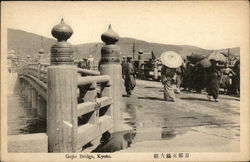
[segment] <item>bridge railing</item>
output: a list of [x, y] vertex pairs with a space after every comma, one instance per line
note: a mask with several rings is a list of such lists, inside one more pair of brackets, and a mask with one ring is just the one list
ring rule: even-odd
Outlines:
[[96, 76], [100, 75], [100, 72], [98, 71], [85, 69], [79, 68], [77, 68], [78, 73], [82, 75], [80, 76], [85, 76], [89, 75], [92, 76]]
[[[24, 65], [19, 69], [18, 73], [24, 73], [29, 74], [33, 76], [38, 78], [40, 80], [45, 83], [47, 83], [47, 67], [51, 64], [47, 63], [29, 63]], [[98, 71], [85, 69], [77, 68], [77, 73], [78, 71], [79, 76], [96, 76], [100, 75], [100, 72]]]
[[[79, 77], [77, 77], [77, 85], [71, 85], [77, 87], [77, 116], [76, 116], [78, 123], [77, 137], [74, 137], [78, 140], [76, 148], [79, 151], [81, 151], [82, 146], [90, 142], [101, 135], [103, 133], [113, 128], [112, 98], [111, 93], [111, 79], [109, 75], [100, 75], [100, 72], [91, 70], [81, 69], [75, 67], [78, 74], [74, 74]], [[38, 85], [41, 85], [41, 81], [46, 85], [43, 87], [47, 87], [47, 71], [47, 67], [49, 67], [49, 64], [38, 64], [32, 63], [23, 66], [19, 71], [19, 75], [20, 77], [24, 75], [33, 81], [33, 83], [26, 78], [30, 90], [34, 91], [34, 82]], [[44, 96], [43, 92], [36, 88], [36, 93]], [[37, 103], [39, 101], [30, 100], [32, 106], [32, 101]], [[47, 97], [43, 97], [46, 103], [47, 101]], [[79, 74], [84, 74], [84, 76], [79, 76]], [[45, 114], [44, 118], [46, 118], [47, 115]], [[33, 92], [28, 92], [29, 94]], [[47, 109], [46, 107], [42, 109]], [[47, 94], [47, 88], [46, 89]], [[29, 97], [32, 98], [32, 96]]]
[[111, 80], [110, 76], [106, 75], [96, 76], [79, 77], [77, 81], [79, 92], [78, 98], [79, 97], [77, 108], [78, 124], [78, 132], [77, 139], [78, 143], [77, 145], [78, 151], [84, 145], [98, 137], [101, 134], [113, 128], [113, 112], [111, 92]]
[[[119, 62], [120, 47], [114, 44], [118, 39], [118, 35], [114, 35], [111, 27], [102, 35], [102, 39], [106, 44], [101, 51], [102, 56], [100, 64], [100, 72], [86, 69], [80, 69], [74, 66], [73, 55], [73, 49], [71, 45], [66, 42], [73, 32], [71, 28], [62, 22], [52, 29], [52, 35], [59, 41], [51, 47], [51, 57], [50, 64], [28, 64], [23, 66], [18, 73], [22, 83], [23, 87], [28, 95], [28, 99], [33, 107], [39, 107], [41, 96], [45, 107], [45, 117], [47, 120], [47, 129], [49, 152], [74, 152], [81, 151], [82, 147], [108, 131], [117, 129], [116, 123], [120, 120], [121, 98], [121, 66]], [[66, 25], [66, 28], [58, 29]]]

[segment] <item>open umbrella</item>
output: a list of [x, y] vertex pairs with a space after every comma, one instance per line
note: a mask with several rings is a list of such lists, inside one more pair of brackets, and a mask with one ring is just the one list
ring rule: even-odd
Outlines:
[[192, 53], [192, 55], [188, 56], [187, 57], [187, 58], [191, 63], [195, 63], [194, 64], [203, 59], [207, 56], [206, 55], [200, 54], [196, 54]]
[[181, 66], [183, 62], [183, 61], [180, 55], [173, 51], [168, 51], [163, 53], [162, 52], [160, 59], [161, 57], [161, 62], [166, 66], [170, 68], [176, 68]]
[[214, 52], [212, 53], [208, 56], [209, 61], [210, 60], [214, 60], [218, 62], [222, 63], [226, 62], [226, 58], [223, 54], [216, 52]]
[[207, 58], [205, 58], [203, 59], [196, 64], [203, 66], [201, 67], [207, 68], [211, 66], [212, 65], [209, 59]]

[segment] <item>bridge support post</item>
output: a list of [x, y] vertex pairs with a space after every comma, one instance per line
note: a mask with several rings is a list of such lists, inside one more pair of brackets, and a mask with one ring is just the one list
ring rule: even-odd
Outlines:
[[37, 107], [37, 93], [35, 89], [32, 89], [32, 98], [31, 105], [32, 109], [36, 109]]
[[41, 118], [42, 118], [42, 116], [41, 113], [42, 115], [41, 110], [42, 107], [41, 102], [41, 97], [38, 93], [37, 96], [37, 106], [36, 104], [37, 110], [37, 116]]
[[21, 92], [24, 98], [25, 97], [27, 96], [27, 91], [26, 84], [25, 80], [22, 80], [22, 92]]
[[47, 102], [47, 129], [49, 145], [49, 152], [76, 152], [77, 140], [77, 81], [77, 70], [74, 65], [73, 58], [73, 49], [71, 45], [65, 41], [72, 35], [73, 31], [71, 27], [64, 23], [62, 18], [61, 23], [52, 28], [52, 35], [59, 41], [51, 47], [51, 66], [48, 67], [47, 72], [48, 73], [47, 80], [47, 91], [48, 95]]
[[24, 96], [24, 94], [25, 86], [24, 88], [25, 84], [24, 82], [21, 78], [20, 80], [19, 78], [20, 84], [19, 94], [22, 96]]
[[38, 95], [37, 98], [37, 114], [39, 118], [47, 119], [46, 118], [46, 110], [47, 112], [46, 105], [46, 100], [41, 97], [43, 96]]
[[104, 43], [105, 41], [105, 46], [102, 47], [101, 52], [100, 71], [101, 75], [109, 75], [111, 78], [112, 89], [111, 90], [111, 94], [113, 101], [113, 109], [114, 127], [114, 131], [118, 131], [119, 123], [121, 119], [122, 96], [122, 91], [121, 93], [122, 85], [122, 70], [120, 62], [120, 47], [114, 44], [119, 40], [119, 35], [111, 29], [111, 25], [110, 25], [108, 30], [101, 35], [101, 38]]
[[28, 107], [31, 107], [32, 97], [32, 88], [27, 82], [27, 98], [28, 102], [26, 103], [28, 103]]
[[28, 102], [30, 102], [29, 99], [29, 85], [27, 81], [25, 81], [25, 97], [26, 97]]

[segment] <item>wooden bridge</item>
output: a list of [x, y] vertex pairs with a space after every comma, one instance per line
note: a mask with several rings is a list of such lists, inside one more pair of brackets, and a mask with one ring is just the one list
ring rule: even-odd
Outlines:
[[[52, 30], [52, 35], [58, 40], [56, 44], [51, 47], [51, 55], [50, 64], [35, 63], [23, 65], [18, 71], [18, 76], [20, 83], [20, 92], [26, 97], [28, 102], [32, 108], [37, 110], [37, 115], [47, 120], [47, 133], [43, 135], [47, 136], [48, 152], [78, 152], [82, 151], [82, 147], [101, 136], [106, 132], [112, 132], [116, 131], [118, 123], [121, 117], [121, 102], [122, 98], [121, 89], [121, 66], [119, 61], [120, 47], [114, 44], [119, 40], [118, 34], [109, 27], [108, 31], [102, 34], [101, 37], [106, 44], [101, 51], [102, 56], [99, 65], [99, 71], [95, 71], [77, 68], [74, 64], [73, 55], [73, 48], [67, 41], [73, 33], [73, 29], [62, 20], [60, 24], [56, 25]], [[39, 146], [31, 146], [34, 147], [41, 147]]]

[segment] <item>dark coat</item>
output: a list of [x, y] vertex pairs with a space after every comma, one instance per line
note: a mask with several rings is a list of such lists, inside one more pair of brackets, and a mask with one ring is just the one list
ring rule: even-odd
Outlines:
[[125, 66], [124, 73], [124, 77], [126, 90], [127, 92], [131, 92], [131, 90], [133, 90], [136, 85], [135, 76], [135, 69], [132, 63], [128, 62], [127, 62]]
[[217, 99], [218, 98], [219, 90], [221, 75], [220, 70], [215, 66], [211, 66], [211, 67], [207, 69], [207, 86], [208, 84], [207, 89], [208, 95], [213, 96], [214, 99]]

